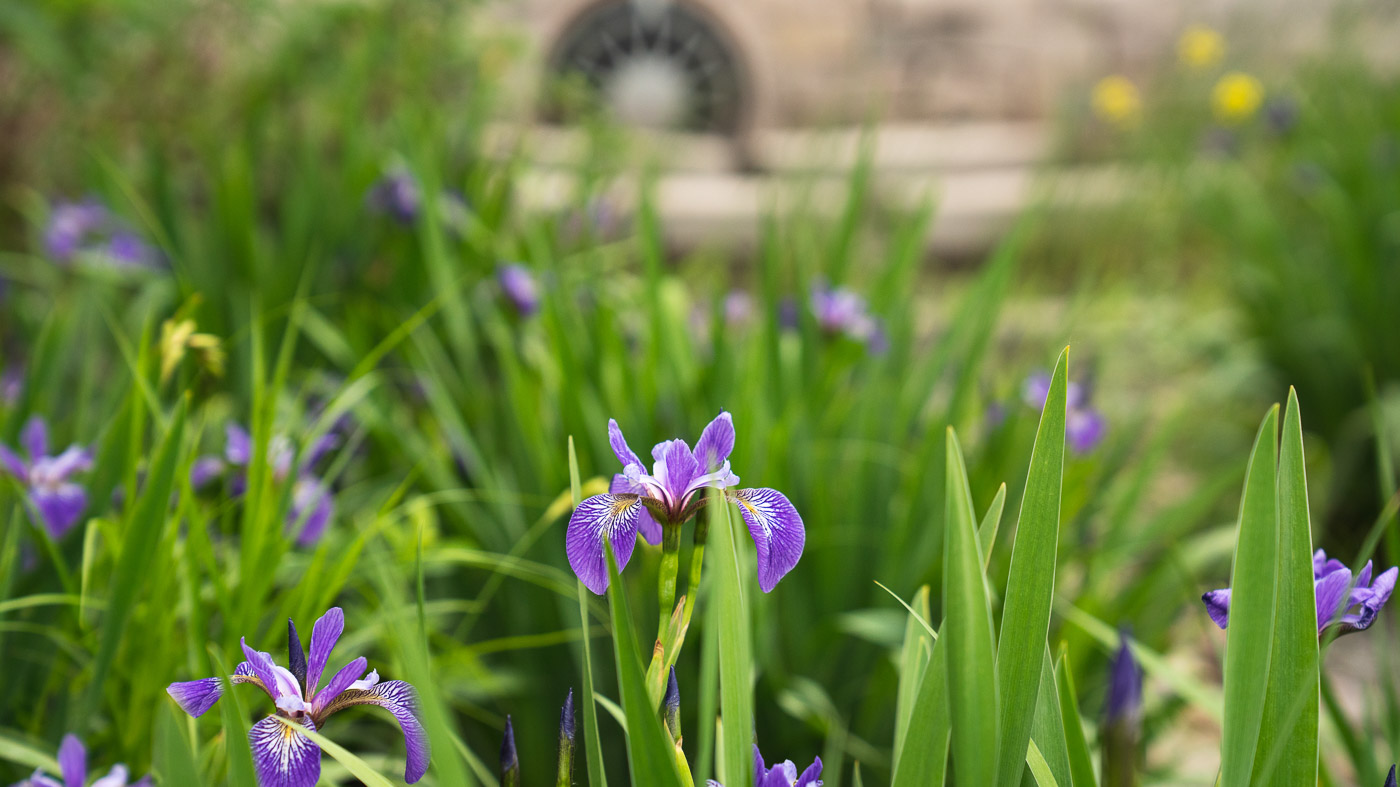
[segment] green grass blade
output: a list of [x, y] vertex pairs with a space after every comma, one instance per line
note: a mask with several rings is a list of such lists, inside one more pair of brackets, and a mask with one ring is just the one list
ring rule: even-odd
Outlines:
[[978, 539], [983, 551], [984, 572], [990, 562], [1004, 509], [1007, 490], [1006, 484], [1002, 483], [981, 522], [978, 531]]
[[709, 624], [717, 627], [722, 645], [719, 651], [720, 684], [724, 766], [726, 778], [725, 787], [751, 787], [753, 776], [752, 746], [754, 742], [753, 719], [751, 635], [734, 523], [730, 504], [722, 498], [711, 500], [709, 508], [711, 519], [710, 543], [714, 559], [714, 595]]
[[1055, 671], [1060, 712], [1070, 764], [1071, 781], [1074, 787], [1098, 787], [1092, 759], [1087, 742], [1077, 704], [1077, 698], [1072, 675], [1065, 649], [1062, 645]]
[[1058, 787], [1059, 783], [1047, 761], [1033, 740], [1028, 746], [1026, 761], [1031, 773], [1039, 787]]
[[180, 729], [186, 715], [175, 706], [167, 704], [157, 712], [155, 747], [153, 755], [154, 766], [164, 784], [197, 784], [201, 782], [194, 754]]
[[625, 594], [610, 544], [606, 545], [610, 579], [607, 591], [612, 617], [614, 647], [623, 709], [626, 716], [627, 744], [632, 784], [636, 787], [680, 787], [681, 782], [676, 771], [672, 747], [662, 726], [658, 708], [652, 705], [647, 691], [638, 643]]
[[257, 787], [250, 745], [248, 738], [249, 728], [246, 709], [241, 697], [233, 690], [234, 685], [228, 678], [230, 669], [215, 650], [211, 648], [210, 655], [223, 689], [223, 699], [218, 704], [222, 721], [228, 765], [228, 784], [232, 787]]
[[[1040, 754], [1058, 784], [1067, 787], [1073, 787], [1072, 771], [1065, 730], [1060, 712], [1060, 701], [1048, 644], [1043, 650], [1042, 664], [1038, 695], [1032, 727], [1030, 751], [1035, 751]], [[1037, 781], [1044, 783], [1037, 775]]]
[[[595, 705], [591, 653], [591, 638], [583, 635], [581, 644], [583, 657], [583, 690], [580, 698], [584, 720], [585, 757], [590, 787], [606, 787], [607, 783], [602, 756], [601, 741], [597, 723], [597, 710]], [[575, 508], [581, 502], [582, 496], [579, 468], [573, 439], [571, 435], [568, 442], [568, 455], [572, 500]], [[581, 581], [576, 581], [582, 631], [587, 632], [589, 628], [588, 591]]]
[[945, 633], [939, 645], [947, 648], [947, 678], [953, 759], [960, 784], [993, 785], [998, 761], [998, 690], [990, 609], [982, 567], [983, 559], [977, 539], [964, 460], [954, 431], [949, 427], [947, 435], [944, 601], [946, 608]]
[[1263, 713], [1273, 644], [1276, 588], [1275, 570], [1279, 545], [1275, 485], [1277, 453], [1278, 406], [1270, 408], [1259, 428], [1250, 458], [1240, 508], [1231, 582], [1231, 612], [1224, 666], [1225, 723], [1223, 731], [1221, 776], [1224, 784], [1247, 784], [1253, 767]]
[[949, 719], [946, 658], [948, 651], [940, 631], [939, 641], [935, 643], [921, 682], [902, 748], [896, 752], [893, 771], [892, 787], [942, 787], [945, 778], [949, 745]]
[[999, 730], [1001, 745], [995, 783], [1005, 787], [1017, 787], [1020, 783], [1036, 707], [1053, 600], [1065, 445], [1068, 349], [1064, 349], [1056, 363], [1031, 456], [1026, 487], [1012, 553], [998, 646], [996, 664], [1000, 701]]
[[1275, 623], [1268, 687], [1259, 739], [1253, 783], [1257, 785], [1294, 784], [1311, 785], [1317, 782], [1319, 743], [1319, 655], [1311, 538], [1300, 413], [1295, 391], [1290, 391], [1282, 429], [1277, 492], [1279, 521], [1278, 582]]
[[103, 687], [139, 592], [149, 579], [149, 569], [166, 524], [175, 475], [182, 447], [188, 400], [182, 399], [177, 407], [169, 428], [151, 464], [144, 490], [126, 527], [120, 559], [112, 576], [110, 597], [103, 618], [98, 650], [94, 660], [93, 676], [83, 706], [85, 711], [77, 717], [86, 720], [95, 718]]
[[60, 769], [55, 757], [50, 753], [38, 747], [7, 732], [0, 732], [0, 760], [15, 763], [27, 770], [41, 768], [51, 774], [57, 774]]
[[[923, 585], [916, 594], [906, 626], [900, 657], [899, 677], [896, 698], [896, 712], [893, 750], [894, 754], [893, 770], [898, 770], [898, 759], [903, 748], [914, 707], [934, 643], [923, 630], [924, 622], [929, 616], [929, 588]], [[916, 609], [922, 617], [922, 621], [915, 613]]]

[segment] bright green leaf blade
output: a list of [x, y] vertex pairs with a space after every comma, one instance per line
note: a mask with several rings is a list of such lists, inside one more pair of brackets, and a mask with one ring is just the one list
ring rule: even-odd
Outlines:
[[139, 592], [149, 579], [149, 569], [166, 524], [174, 481], [183, 439], [188, 400], [182, 398], [150, 468], [144, 491], [137, 503], [124, 533], [122, 552], [111, 581], [107, 609], [103, 617], [98, 649], [94, 661], [92, 680], [79, 718], [89, 719], [94, 718], [108, 672], [127, 627], [127, 622]]
[[1077, 697], [1066, 651], [1062, 644], [1055, 670], [1060, 713], [1070, 762], [1071, 781], [1074, 787], [1098, 787], [1094, 769], [1077, 704]]
[[372, 768], [360, 758], [319, 733], [302, 726], [280, 716], [274, 715], [277, 720], [296, 732], [306, 737], [341, 764], [367, 787], [395, 787], [392, 782]]
[[984, 572], [990, 562], [1004, 509], [1007, 492], [1006, 484], [1002, 483], [984, 516], [978, 530], [978, 539], [983, 551]]
[[1282, 427], [1277, 493], [1279, 525], [1278, 588], [1272, 656], [1262, 724], [1259, 735], [1253, 785], [1297, 784], [1310, 785], [1317, 783], [1320, 700], [1318, 633], [1311, 539], [1300, 412], [1295, 392], [1291, 388]]
[[947, 431], [944, 597], [946, 608], [945, 632], [939, 646], [947, 648], [947, 678], [953, 761], [960, 784], [993, 785], [998, 759], [998, 691], [994, 652], [991, 614], [982, 567], [982, 552], [977, 540], [964, 459], [953, 429]]
[[1035, 750], [1040, 754], [1058, 784], [1064, 787], [1073, 787], [1072, 772], [1065, 729], [1060, 711], [1060, 702], [1048, 645], [1043, 650], [1042, 667], [1037, 702], [1032, 727], [1030, 750]]
[[727, 787], [751, 787], [753, 778], [753, 717], [751, 635], [736, 533], [730, 503], [720, 496], [710, 502], [711, 529], [709, 539], [714, 559], [714, 594], [709, 624], [717, 626], [722, 646], [719, 650], [720, 688], [724, 767]]
[[1225, 720], [1223, 732], [1221, 776], [1224, 784], [1247, 784], [1253, 767], [1264, 708], [1274, 636], [1278, 531], [1275, 484], [1277, 455], [1278, 406], [1270, 408], [1259, 428], [1250, 458], [1240, 508], [1231, 584], [1231, 624], [1227, 630], [1224, 674]]
[[946, 773], [949, 743], [949, 720], [946, 658], [948, 650], [944, 645], [945, 624], [928, 662], [911, 715], [908, 731], [904, 739], [902, 750], [897, 751], [891, 787], [942, 787]]
[[[591, 653], [591, 638], [585, 635], [582, 639], [583, 667], [583, 686], [580, 700], [584, 719], [585, 758], [590, 787], [606, 787], [607, 783], [602, 757], [601, 740], [597, 722], [597, 711], [595, 706]], [[575, 509], [582, 499], [580, 476], [573, 439], [571, 435], [568, 442], [568, 456], [572, 499]], [[589, 630], [588, 589], [578, 580], [577, 591], [582, 631]]]
[[1020, 783], [1036, 707], [1052, 607], [1059, 531], [1066, 419], [1068, 348], [1063, 350], [1056, 364], [1031, 455], [1027, 481], [1014, 543], [1005, 596], [996, 664], [1000, 701], [999, 731], [1001, 739], [996, 783], [1004, 787], [1017, 787]]
[[228, 782], [231, 787], [257, 787], [250, 745], [248, 738], [249, 728], [245, 707], [241, 697], [234, 691], [232, 682], [228, 679], [229, 669], [217, 652], [210, 648], [211, 660], [218, 674], [223, 692], [219, 705], [228, 763]]
[[680, 787], [681, 783], [676, 771], [671, 746], [663, 729], [657, 707], [652, 706], [647, 692], [637, 639], [627, 602], [610, 543], [605, 541], [610, 580], [607, 591], [613, 623], [613, 638], [622, 704], [626, 716], [627, 742], [632, 784], [636, 787]]
[[1052, 770], [1041, 752], [1033, 741], [1028, 746], [1026, 761], [1031, 773], [1039, 787], [1058, 787], [1058, 783]]
[[[907, 622], [900, 658], [900, 668], [896, 698], [896, 713], [893, 752], [894, 752], [893, 770], [898, 770], [898, 759], [903, 748], [910, 720], [934, 643], [923, 631], [924, 622], [929, 616], [929, 588], [923, 585], [916, 594]], [[922, 620], [916, 615], [916, 611], [922, 616]]]
[[60, 769], [55, 757], [50, 753], [8, 732], [0, 732], [0, 760], [16, 763], [27, 770], [41, 768], [51, 774], [57, 774]]

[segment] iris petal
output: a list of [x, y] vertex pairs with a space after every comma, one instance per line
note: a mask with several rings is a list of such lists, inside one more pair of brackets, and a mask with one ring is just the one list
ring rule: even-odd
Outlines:
[[641, 461], [628, 445], [615, 419], [609, 419], [609, 439], [610, 445], [616, 457], [624, 468], [633, 464], [642, 466]]
[[167, 692], [188, 715], [195, 717], [199, 717], [210, 709], [220, 698], [222, 692], [221, 681], [217, 678], [208, 678], [198, 680], [172, 683], [167, 688]]
[[330, 654], [344, 630], [344, 615], [340, 607], [333, 607], [314, 623], [311, 638], [306, 687], [308, 695], [314, 696], [321, 677], [326, 667]]
[[804, 549], [805, 539], [804, 525], [796, 509], [783, 494], [773, 489], [758, 488], [733, 490], [728, 498], [737, 504], [756, 545], [758, 560], [757, 571], [760, 587], [766, 593], [771, 591], [782, 577], [796, 565]]
[[63, 483], [51, 488], [36, 488], [31, 494], [31, 498], [43, 521], [46, 529], [54, 540], [60, 539], [69, 532], [78, 521], [87, 505], [87, 493], [81, 486], [71, 483]]
[[[638, 530], [649, 544], [656, 545], [660, 544], [663, 536], [662, 528], [655, 520], [648, 509], [643, 506], [638, 516]], [[642, 495], [647, 492], [642, 485], [633, 481], [623, 474], [615, 474], [610, 485], [609, 494], [635, 494]]]
[[732, 452], [735, 444], [735, 431], [730, 413], [723, 411], [706, 426], [695, 447], [694, 456], [702, 473], [711, 473], [719, 469]]
[[603, 595], [608, 585], [608, 572], [604, 548], [604, 539], [611, 543], [619, 572], [625, 567], [632, 554], [642, 505], [636, 495], [606, 494], [591, 497], [583, 501], [575, 510], [568, 525], [566, 535], [566, 550], [571, 566], [583, 584], [596, 594]]
[[1228, 622], [1231, 594], [1230, 588], [1206, 592], [1201, 599], [1205, 603], [1209, 615], [1219, 628], [1226, 629]]
[[[308, 738], [276, 717], [269, 716], [253, 725], [248, 736], [260, 787], [313, 787], [319, 781], [321, 768], [321, 749]], [[304, 725], [314, 730], [314, 724], [308, 719]]]
[[75, 735], [69, 734], [64, 736], [57, 757], [63, 779], [66, 785], [76, 785], [80, 787], [86, 783], [86, 751], [81, 741]]
[[374, 705], [388, 710], [398, 721], [404, 736], [407, 752], [405, 779], [410, 784], [420, 780], [428, 768], [430, 756], [429, 740], [423, 727], [417, 716], [418, 703], [416, 695], [411, 685], [403, 681], [394, 680], [380, 683], [366, 690], [347, 690], [325, 707], [322, 712], [322, 719], [347, 707], [358, 705]]
[[47, 425], [43, 418], [34, 415], [26, 423], [21, 434], [21, 443], [29, 455], [32, 462], [48, 455], [48, 448], [49, 442]]

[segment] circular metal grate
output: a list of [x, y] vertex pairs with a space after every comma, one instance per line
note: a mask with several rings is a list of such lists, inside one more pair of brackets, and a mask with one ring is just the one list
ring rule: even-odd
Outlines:
[[738, 132], [746, 110], [747, 93], [742, 65], [726, 36], [704, 12], [686, 3], [636, 0], [610, 0], [590, 7], [570, 23], [555, 47], [549, 66], [555, 77], [579, 75], [619, 122], [637, 126], [723, 133]]

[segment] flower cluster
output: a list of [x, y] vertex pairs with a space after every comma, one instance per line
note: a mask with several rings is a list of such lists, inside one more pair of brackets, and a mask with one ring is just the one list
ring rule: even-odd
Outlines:
[[[819, 757], [799, 774], [794, 763], [788, 759], [769, 768], [765, 766], [763, 757], [756, 743], [754, 748], [754, 787], [822, 787], [823, 783], [821, 779], [822, 763]], [[724, 787], [715, 781], [710, 779], [707, 783], [708, 787]]]
[[707, 500], [700, 492], [708, 487], [722, 490], [726, 499], [737, 505], [757, 548], [758, 561], [757, 573], [761, 589], [767, 593], [798, 563], [806, 539], [802, 521], [795, 508], [783, 494], [773, 489], [730, 489], [740, 482], [731, 470], [728, 458], [736, 443], [731, 414], [722, 411], [704, 430], [693, 451], [683, 439], [659, 442], [652, 449], [653, 466], [650, 474], [627, 443], [615, 419], [609, 421], [609, 442], [624, 471], [614, 476], [609, 493], [588, 498], [580, 503], [570, 520], [566, 535], [566, 550], [570, 564], [581, 581], [596, 594], [604, 593], [609, 583], [604, 544], [611, 544], [620, 571], [629, 562], [638, 532], [652, 545], [661, 542], [664, 526], [678, 527], [692, 517]]
[[[252, 650], [244, 640], [240, 643], [247, 660], [239, 664], [229, 679], [232, 684], [253, 684], [268, 694], [276, 708], [275, 713], [254, 724], [249, 733], [255, 769], [262, 787], [312, 787], [320, 780], [321, 748], [297, 730], [297, 726], [320, 732], [331, 715], [351, 706], [374, 705], [389, 711], [399, 722], [407, 747], [406, 782], [415, 783], [426, 773], [430, 753], [428, 737], [418, 717], [416, 696], [411, 684], [397, 680], [381, 682], [376, 670], [366, 674], [367, 660], [358, 656], [333, 675], [323, 688], [319, 684], [344, 628], [344, 614], [338, 606], [327, 611], [313, 626], [308, 657], [302, 646], [294, 623], [288, 620], [288, 667], [275, 664], [270, 653]], [[223, 691], [221, 678], [214, 677], [171, 684], [166, 691], [187, 714], [196, 717], [206, 713], [219, 699]]]
[[[1079, 382], [1070, 382], [1066, 390], [1066, 441], [1073, 453], [1084, 454], [1093, 451], [1103, 440], [1107, 432], [1107, 422], [1101, 413], [1092, 406], [1090, 385]], [[1028, 378], [1023, 387], [1023, 398], [1027, 404], [1038, 409], [1043, 409], [1050, 389], [1051, 379], [1047, 373], [1035, 373]]]
[[93, 458], [90, 450], [74, 444], [56, 456], [49, 454], [50, 444], [47, 425], [43, 418], [33, 415], [22, 430], [21, 443], [28, 457], [24, 459], [4, 444], [0, 444], [0, 466], [24, 486], [30, 501], [51, 538], [58, 540], [68, 533], [77, 522], [87, 505], [87, 491], [69, 478], [73, 475], [91, 468]]
[[[1353, 580], [1352, 572], [1337, 560], [1328, 558], [1320, 548], [1313, 556], [1317, 623], [1319, 639], [1333, 632], [1339, 635], [1365, 630], [1374, 623], [1379, 612], [1393, 594], [1400, 568], [1393, 567], [1372, 579], [1372, 564], [1369, 560]], [[1211, 618], [1222, 629], [1227, 629], [1232, 590], [1227, 588], [1204, 593], [1202, 599]]]
[[[308, 448], [297, 463], [291, 503], [287, 518], [287, 526], [290, 530], [301, 523], [295, 539], [300, 546], [307, 546], [319, 540], [334, 515], [333, 497], [330, 487], [313, 472], [316, 463], [339, 444], [339, 436], [329, 433]], [[253, 440], [247, 431], [239, 424], [228, 424], [226, 428], [226, 444], [223, 456], [206, 456], [196, 460], [191, 470], [191, 484], [196, 490], [205, 487], [213, 481], [229, 474], [229, 492], [237, 498], [246, 490], [248, 465], [252, 462]], [[291, 440], [284, 435], [274, 435], [268, 445], [267, 461], [277, 482], [283, 482], [292, 475], [295, 452]]]
[[888, 339], [881, 321], [870, 312], [868, 303], [864, 297], [849, 289], [841, 287], [834, 288], [824, 284], [818, 284], [813, 288], [810, 298], [810, 305], [815, 319], [820, 329], [829, 336], [844, 336], [864, 344], [873, 352], [881, 352], [888, 347]]
[[153, 787], [152, 779], [148, 774], [135, 782], [129, 782], [129, 771], [124, 764], [115, 764], [107, 774], [87, 785], [87, 753], [83, 744], [75, 735], [69, 734], [63, 738], [57, 757], [61, 779], [57, 779], [38, 769], [28, 778], [12, 787]]
[[43, 232], [42, 241], [45, 254], [56, 262], [67, 263], [84, 254], [93, 256], [114, 267], [123, 268], [152, 268], [161, 265], [161, 254], [111, 212], [106, 206], [94, 199], [88, 199], [80, 202], [60, 202], [52, 206], [47, 224]]

